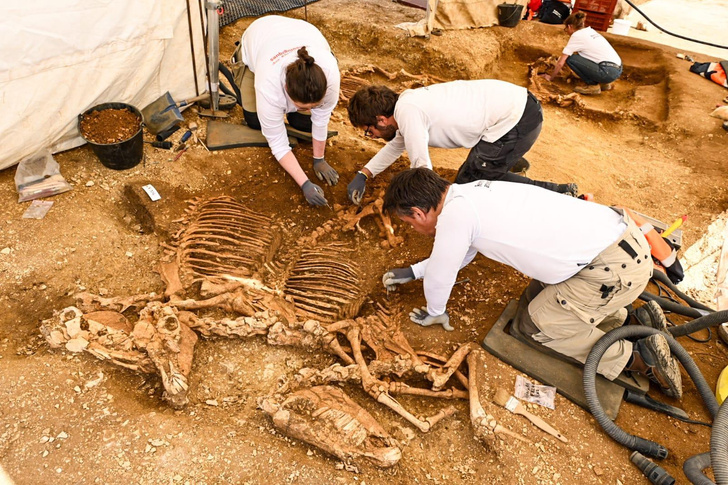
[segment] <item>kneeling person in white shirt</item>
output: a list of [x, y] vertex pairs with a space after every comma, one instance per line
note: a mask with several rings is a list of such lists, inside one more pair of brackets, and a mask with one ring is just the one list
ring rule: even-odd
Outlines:
[[361, 201], [367, 180], [388, 168], [406, 149], [412, 166], [432, 168], [428, 147], [451, 148], [470, 148], [470, 153], [458, 172], [455, 183], [464, 183], [476, 180], [504, 180], [539, 186], [558, 192], [576, 196], [576, 184], [560, 184], [533, 180], [515, 173], [518, 163], [529, 165], [523, 157], [538, 139], [543, 123], [543, 113], [539, 100], [525, 88], [500, 80], [485, 79], [442, 83], [397, 93], [385, 86], [367, 86], [356, 92], [349, 101], [348, 112], [351, 123], [364, 131], [365, 136], [382, 138], [389, 142], [355, 176], [347, 188], [350, 200], [357, 204]]
[[340, 75], [336, 59], [333, 55], [325, 38], [314, 26], [305, 21], [278, 16], [268, 16], [256, 20], [245, 31], [241, 40], [242, 59], [246, 67], [241, 84], [241, 94], [244, 117], [248, 126], [262, 131], [275, 158], [301, 188], [306, 199], [311, 205], [320, 206], [327, 205], [322, 189], [310, 181], [290, 148], [284, 121], [284, 115], [294, 128], [311, 133], [313, 141], [313, 171], [319, 179], [333, 186], [338, 182], [339, 175], [324, 159], [328, 125], [331, 114], [338, 101], [340, 82]]
[[[508, 265], [543, 284], [544, 288], [528, 305], [528, 315], [537, 329], [530, 337], [545, 346], [583, 363], [592, 347], [604, 333], [596, 327], [605, 318], [618, 313], [638, 297], [649, 281], [653, 269], [649, 245], [640, 230], [630, 218], [609, 207], [565, 196], [531, 185], [497, 181], [478, 181], [466, 184], [452, 184], [426, 168], [415, 168], [397, 174], [387, 188], [384, 198], [383, 210], [392, 213], [421, 233], [435, 238], [430, 258], [406, 268], [388, 270], [383, 277], [383, 283], [388, 290], [415, 279], [423, 279], [427, 306], [410, 313], [411, 320], [420, 325], [442, 324], [451, 329], [446, 306], [459, 270], [471, 262], [478, 253], [491, 259]], [[624, 369], [643, 373], [651, 377], [665, 393], [674, 397], [681, 397], [681, 381], [678, 365], [663, 334], [655, 334], [634, 343], [627, 340], [617, 341], [607, 350], [598, 367], [598, 372], [612, 380]]]

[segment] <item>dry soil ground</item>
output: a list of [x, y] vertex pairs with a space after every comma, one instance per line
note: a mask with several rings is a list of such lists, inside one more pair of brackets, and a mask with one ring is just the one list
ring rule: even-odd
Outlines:
[[[511, 389], [518, 372], [489, 354], [486, 367], [491, 391], [485, 403], [499, 421], [535, 441], [533, 445], [507, 441], [497, 453], [488, 451], [472, 437], [465, 401], [455, 403], [459, 412], [424, 435], [353, 387], [346, 390], [405, 445], [399, 465], [383, 471], [363, 464], [356, 473], [340, 469], [335, 460], [309, 445], [280, 436], [256, 405], [256, 398], [269, 392], [281, 375], [292, 375], [300, 366], [325, 366], [331, 358], [266, 345], [261, 337], [243, 341], [215, 339], [198, 342], [191, 377], [190, 405], [178, 412], [161, 402], [161, 382], [102, 363], [89, 356], [51, 350], [39, 335], [39, 322], [72, 302], [71, 294], [83, 289], [116, 297], [164, 289], [155, 267], [173, 226], [170, 221], [182, 215], [187, 199], [225, 194], [238, 198], [256, 210], [270, 214], [287, 232], [283, 247], [334, 217], [329, 209], [311, 209], [265, 147], [208, 152], [198, 145], [172, 163], [173, 154], [146, 146], [145, 162], [131, 170], [116, 172], [102, 166], [87, 146], [55, 155], [74, 190], [51, 199], [56, 203], [43, 220], [21, 219], [27, 204], [16, 205], [12, 169], [0, 173], [0, 320], [0, 461], [17, 483], [432, 483], [647, 483], [628, 461], [629, 452], [607, 437], [587, 412], [558, 395], [555, 410], [534, 409], [569, 437], [568, 445], [554, 440], [489, 401], [497, 387]], [[669, 222], [685, 212], [691, 215], [684, 234], [686, 246], [697, 239], [711, 220], [728, 206], [725, 146], [728, 136], [708, 114], [727, 93], [718, 86], [687, 71], [689, 64], [676, 58], [673, 50], [641, 41], [610, 37], [625, 61], [625, 73], [614, 92], [587, 101], [581, 110], [546, 105], [543, 133], [529, 155], [532, 178], [577, 183], [604, 204], [620, 204]], [[521, 22], [515, 29], [498, 28], [448, 32], [428, 40], [407, 38], [394, 24], [418, 19], [422, 12], [387, 1], [323, 0], [308, 7], [308, 18], [328, 37], [343, 70], [373, 63], [387, 70], [436, 75], [447, 80], [492, 77], [527, 85], [527, 63], [538, 57], [557, 54], [567, 39], [560, 27]], [[406, 243], [397, 249], [382, 249], [377, 228], [370, 220], [362, 225], [367, 233], [345, 233], [339, 238], [357, 248], [371, 300], [361, 311], [371, 313], [373, 302], [384, 302], [395, 311], [414, 346], [448, 354], [458, 342], [481, 341], [509, 300], [519, 296], [528, 279], [506, 267], [480, 257], [460, 274], [471, 282], [456, 287], [449, 307], [456, 330], [449, 333], [439, 328], [419, 329], [407, 321], [406, 310], [423, 302], [420, 284], [415, 283], [387, 297], [379, 282], [382, 271], [426, 257], [431, 242], [404, 227], [396, 227]], [[631, 432], [664, 443], [671, 452], [662, 465], [683, 482], [681, 464], [688, 457], [708, 449], [709, 430], [624, 404], [617, 423]], [[343, 104], [336, 109], [331, 127], [340, 133], [331, 142], [326, 155], [342, 176], [341, 184], [324, 190], [330, 202], [346, 205], [346, 182], [382, 146], [351, 127]], [[162, 196], [155, 209], [164, 215], [152, 232], [137, 220], [123, 189], [153, 183]], [[714, 339], [707, 344], [685, 343], [712, 385], [727, 361], [728, 350]], [[433, 150], [435, 170], [450, 179], [467, 153], [463, 150]], [[250, 18], [221, 29], [221, 58], [228, 58]], [[708, 419], [693, 386], [687, 382], [683, 406], [695, 419]], [[402, 403], [419, 413], [432, 414], [445, 403], [407, 397]], [[383, 188], [405, 159], [371, 183], [370, 191]], [[310, 160], [310, 144], [295, 148], [300, 160]], [[192, 110], [185, 118], [206, 125]]]

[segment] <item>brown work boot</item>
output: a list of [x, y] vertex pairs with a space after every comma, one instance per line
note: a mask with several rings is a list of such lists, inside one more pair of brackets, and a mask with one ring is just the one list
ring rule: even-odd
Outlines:
[[604, 83], [600, 84], [600, 88], [602, 92], [610, 91], [614, 89], [614, 84], [613, 82], [611, 83]]
[[682, 399], [682, 381], [679, 366], [676, 358], [672, 356], [668, 342], [663, 334], [653, 334], [634, 343], [633, 348], [633, 355], [631, 361], [625, 369], [645, 375], [659, 386], [662, 392], [671, 397]]
[[662, 309], [656, 301], [649, 301], [635, 310], [634, 315], [637, 320], [641, 325], [653, 328], [665, 333], [669, 333], [667, 327], [667, 321]]
[[574, 88], [574, 91], [580, 94], [587, 95], [597, 95], [601, 93], [601, 88], [599, 84], [593, 84], [595, 85], [578, 86]]

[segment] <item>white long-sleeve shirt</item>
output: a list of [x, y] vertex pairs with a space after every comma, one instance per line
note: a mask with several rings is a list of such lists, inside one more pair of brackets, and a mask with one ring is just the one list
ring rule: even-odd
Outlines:
[[583, 57], [592, 61], [598, 64], [605, 61], [614, 63], [621, 66], [622, 62], [620, 56], [604, 37], [590, 27], [585, 27], [574, 32], [571, 36], [567, 44], [561, 53], [570, 56], [576, 52]]
[[328, 123], [332, 112], [338, 102], [340, 83], [340, 74], [336, 58], [332, 54], [328, 43], [321, 33], [311, 24], [302, 20], [278, 16], [268, 16], [255, 20], [246, 30], [241, 38], [243, 62], [255, 75], [255, 85], [257, 112], [263, 134], [266, 138], [274, 156], [279, 160], [291, 150], [284, 124], [285, 113], [296, 112], [297, 108], [285, 90], [286, 67], [298, 59], [297, 51], [305, 46], [309, 54], [322, 69], [327, 79], [327, 87], [325, 95], [321, 103], [311, 110], [312, 132], [313, 138], [320, 141], [326, 140]]
[[450, 186], [437, 221], [435, 239], [430, 257], [412, 266], [415, 278], [424, 278], [424, 289], [429, 315], [439, 315], [444, 313], [458, 271], [473, 260], [477, 253], [510, 266], [528, 276], [544, 283], [555, 284], [568, 279], [592, 261], [599, 253], [618, 240], [627, 228], [621, 216], [609, 207], [559, 194], [533, 185], [498, 181], [481, 180], [462, 185], [454, 184]]
[[411, 166], [433, 168], [428, 147], [453, 148], [471, 148], [481, 141], [494, 142], [511, 130], [520, 120], [524, 112], [527, 99], [527, 89], [501, 80], [485, 80], [453, 81], [405, 91], [399, 95], [393, 115], [398, 127], [395, 137], [372, 158], [365, 167], [375, 176], [387, 168], [406, 150], [411, 162]]

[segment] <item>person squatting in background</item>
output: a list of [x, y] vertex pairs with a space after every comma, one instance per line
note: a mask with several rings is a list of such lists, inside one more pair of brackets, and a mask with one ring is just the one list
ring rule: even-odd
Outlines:
[[485, 79], [453, 81], [405, 91], [399, 94], [384, 86], [367, 86], [357, 91], [349, 101], [348, 112], [351, 123], [364, 131], [365, 136], [385, 139], [389, 142], [358, 172], [347, 188], [349, 199], [356, 204], [360, 203], [368, 179], [387, 169], [406, 149], [412, 166], [433, 169], [428, 147], [472, 149], [456, 175], [456, 184], [477, 180], [503, 180], [539, 186], [557, 192], [577, 196], [577, 184], [560, 184], [534, 180], [512, 172], [519, 172], [518, 164], [527, 169], [529, 164], [523, 157], [536, 141], [542, 129], [543, 113], [539, 100], [525, 88], [501, 80]]
[[284, 115], [292, 127], [313, 134], [313, 171], [319, 179], [333, 186], [338, 182], [338, 173], [324, 159], [328, 125], [331, 114], [338, 101], [340, 84], [340, 74], [337, 61], [330, 49], [329, 44], [318, 29], [305, 21], [278, 16], [267, 16], [254, 21], [243, 33], [241, 41], [242, 59], [245, 66], [241, 88], [242, 103], [245, 122], [252, 128], [261, 130], [275, 158], [300, 187], [307, 201], [314, 206], [327, 205], [322, 188], [311, 182], [290, 148], [284, 120]]
[[622, 60], [616, 51], [603, 36], [590, 27], [585, 27], [586, 13], [579, 11], [570, 15], [565, 22], [565, 29], [570, 38], [551, 74], [542, 74], [543, 78], [552, 82], [566, 63], [572, 70], [587, 86], [575, 86], [575, 91], [581, 94], [595, 95], [613, 89], [613, 82], [622, 75]]

